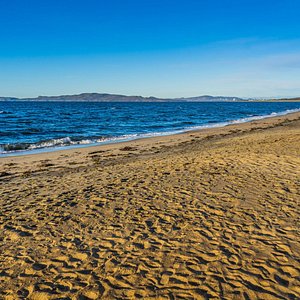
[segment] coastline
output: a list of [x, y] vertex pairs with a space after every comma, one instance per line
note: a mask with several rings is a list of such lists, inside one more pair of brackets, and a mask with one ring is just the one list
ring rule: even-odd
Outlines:
[[22, 297], [34, 299], [55, 299], [59, 297], [81, 297], [85, 299], [109, 299], [164, 298], [193, 299], [197, 298], [260, 299], [296, 299], [300, 297], [300, 261], [299, 211], [300, 145], [300, 112], [221, 127], [191, 131], [174, 135], [154, 137], [113, 144], [35, 154], [0, 158], [0, 178], [2, 186], [0, 193], [1, 214], [0, 219], [0, 296], [7, 300]]
[[179, 142], [185, 142], [192, 138], [190, 135], [197, 134], [197, 138], [206, 138], [210, 136], [228, 134], [233, 130], [253, 130], [257, 126], [262, 125], [262, 128], [268, 128], [269, 124], [275, 125], [285, 120], [292, 120], [296, 119], [300, 116], [300, 112], [294, 112], [275, 116], [274, 117], [270, 116], [252, 121], [229, 124], [222, 126], [197, 129], [172, 134], [155, 136], [141, 138], [120, 142], [95, 145], [87, 145], [80, 147], [57, 149], [50, 151], [45, 150], [44, 152], [32, 153], [27, 153], [8, 156], [0, 156], [0, 168], [1, 166], [1, 162], [16, 161], [23, 161], [27, 159], [31, 161], [43, 159], [57, 159], [60, 157], [65, 157], [66, 155], [77, 156], [77, 158], [88, 155], [90, 152], [99, 151], [109, 152], [110, 151], [119, 151], [120, 148], [141, 146], [143, 148], [152, 147], [152, 143], [167, 146], [172, 146]]
[[[199, 125], [194, 126], [167, 132], [151, 132], [143, 134], [133, 134], [125, 136], [120, 136], [113, 138], [109, 138], [100, 142], [93, 142], [87, 143], [85, 138], [84, 143], [74, 144], [62, 146], [57, 146], [35, 147], [35, 145], [33, 149], [13, 151], [8, 151], [5, 153], [0, 153], [0, 159], [3, 157], [11, 157], [27, 155], [31, 155], [61, 151], [84, 148], [102, 146], [113, 144], [118, 144], [123, 143], [149, 138], [170, 136], [174, 135], [187, 133], [195, 131], [206, 130], [225, 127], [234, 124], [240, 124], [252, 122], [277, 117], [284, 116], [295, 113], [300, 112], [300, 109], [290, 109], [285, 111], [273, 113], [266, 115], [255, 115], [257, 116], [246, 117], [234, 120], [219, 122], [211, 125], [207, 124]], [[64, 138], [60, 138], [57, 140], [66, 140], [71, 138], [66, 137]]]

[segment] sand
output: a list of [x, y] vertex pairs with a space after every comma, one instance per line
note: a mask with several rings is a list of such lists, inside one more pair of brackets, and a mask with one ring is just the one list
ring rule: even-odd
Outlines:
[[119, 144], [0, 159], [0, 299], [284, 299], [300, 299], [300, 208], [300, 112], [290, 115], [222, 128], [192, 132], [166, 137], [158, 137]]

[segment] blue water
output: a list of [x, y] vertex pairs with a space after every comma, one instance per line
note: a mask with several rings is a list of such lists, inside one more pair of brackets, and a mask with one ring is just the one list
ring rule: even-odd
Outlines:
[[38, 151], [49, 151], [71, 147], [75, 147], [128, 140], [143, 137], [176, 133], [201, 128], [224, 126], [231, 123], [236, 123], [249, 121], [279, 114], [285, 114], [293, 111], [300, 110], [300, 103], [270, 103], [242, 102], [238, 103], [218, 102], [209, 103], [205, 102], [146, 103], [112, 103], [90, 102], [0, 102], [0, 155], [34, 153]]

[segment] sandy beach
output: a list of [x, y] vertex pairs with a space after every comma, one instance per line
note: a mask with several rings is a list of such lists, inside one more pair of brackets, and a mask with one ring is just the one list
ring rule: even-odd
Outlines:
[[300, 112], [288, 115], [253, 122], [163, 137], [157, 137], [110, 145], [84, 148], [22, 156], [0, 158], [0, 299], [227, 299], [300, 299]]

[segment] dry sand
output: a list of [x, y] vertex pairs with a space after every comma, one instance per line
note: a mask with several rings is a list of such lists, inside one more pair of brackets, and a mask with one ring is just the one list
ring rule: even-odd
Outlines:
[[300, 113], [222, 128], [188, 133], [172, 136], [140, 140], [127, 143], [0, 159], [0, 299], [265, 299], [300, 299], [300, 234], [299, 230], [300, 172]]

